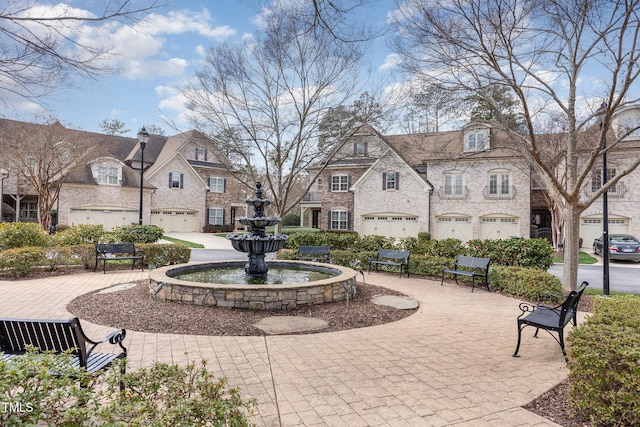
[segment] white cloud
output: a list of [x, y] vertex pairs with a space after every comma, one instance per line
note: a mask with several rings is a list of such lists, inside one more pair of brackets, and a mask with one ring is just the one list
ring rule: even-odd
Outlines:
[[401, 59], [400, 55], [393, 53], [394, 54], [390, 54], [385, 58], [385, 62], [379, 67], [379, 71], [386, 71], [394, 68], [398, 66], [397, 65], [401, 63]]

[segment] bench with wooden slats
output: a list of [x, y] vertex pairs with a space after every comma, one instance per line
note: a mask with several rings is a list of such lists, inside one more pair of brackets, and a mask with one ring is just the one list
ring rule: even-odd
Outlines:
[[[113, 331], [101, 340], [97, 341], [92, 340], [85, 335], [81, 327], [79, 319], [75, 317], [68, 320], [41, 320], [0, 318], [0, 351], [3, 360], [7, 361], [25, 354], [30, 345], [42, 351], [51, 351], [55, 353], [62, 353], [71, 350], [71, 362], [73, 366], [83, 368], [92, 373], [107, 369], [116, 359], [126, 358], [127, 351], [122, 343], [126, 334], [125, 329], [118, 329]], [[102, 353], [94, 351], [98, 344], [107, 343], [121, 347], [117, 353]]]

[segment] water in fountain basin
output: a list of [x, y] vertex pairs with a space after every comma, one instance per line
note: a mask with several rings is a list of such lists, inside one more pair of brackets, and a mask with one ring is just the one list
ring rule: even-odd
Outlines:
[[178, 279], [197, 282], [224, 284], [290, 284], [311, 282], [326, 279], [335, 276], [336, 274], [306, 269], [299, 269], [288, 267], [270, 267], [266, 278], [252, 278], [247, 276], [243, 268], [231, 267], [226, 268], [204, 269], [180, 274], [173, 276]]

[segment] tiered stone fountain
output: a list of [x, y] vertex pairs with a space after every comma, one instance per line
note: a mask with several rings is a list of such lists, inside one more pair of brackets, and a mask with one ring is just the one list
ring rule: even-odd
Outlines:
[[238, 222], [249, 227], [250, 234], [231, 234], [227, 236], [235, 250], [241, 252], [248, 253], [249, 260], [245, 267], [245, 271], [247, 276], [252, 279], [266, 279], [269, 267], [265, 261], [265, 253], [276, 252], [282, 248], [288, 237], [287, 235], [280, 235], [266, 234], [265, 228], [271, 226], [281, 223], [281, 217], [265, 217], [264, 212], [264, 208], [271, 204], [271, 200], [263, 199], [261, 187], [261, 183], [257, 181], [255, 198], [245, 200], [249, 206], [253, 206], [254, 212], [253, 217], [241, 217], [237, 218]]
[[248, 262], [227, 261], [191, 263], [154, 269], [149, 274], [149, 292], [161, 301], [174, 301], [191, 304], [262, 310], [288, 310], [303, 305], [327, 303], [346, 299], [348, 292], [354, 289], [357, 271], [349, 268], [335, 265], [302, 261], [265, 261], [265, 254], [281, 250], [288, 236], [267, 234], [265, 228], [280, 223], [281, 217], [265, 217], [264, 208], [272, 202], [262, 197], [261, 185], [258, 181], [255, 198], [246, 200], [247, 204], [254, 207], [254, 216], [237, 218], [239, 222], [249, 227], [249, 233], [227, 235], [235, 250], [248, 254]]

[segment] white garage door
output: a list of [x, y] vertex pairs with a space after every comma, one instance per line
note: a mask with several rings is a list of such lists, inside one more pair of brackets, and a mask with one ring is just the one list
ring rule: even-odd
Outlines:
[[417, 216], [399, 215], [387, 215], [381, 214], [379, 215], [367, 215], [362, 217], [362, 235], [375, 235], [386, 236], [395, 238], [410, 237], [417, 237], [419, 229]]
[[166, 232], [199, 232], [197, 211], [182, 211], [172, 210], [170, 211], [152, 211], [151, 216], [151, 224], [161, 227]]
[[[589, 216], [581, 219], [580, 232], [579, 236], [583, 238], [583, 247], [591, 247], [595, 238], [599, 238], [602, 234], [603, 230], [603, 218], [600, 216]], [[608, 221], [608, 230], [609, 234], [629, 234], [629, 218], [610, 215]]]
[[434, 238], [438, 240], [449, 238], [457, 239], [466, 242], [472, 238], [472, 229], [471, 218], [466, 216], [437, 216], [436, 219]]
[[520, 236], [519, 223], [518, 218], [512, 217], [480, 217], [479, 238], [481, 240], [497, 240]]
[[95, 208], [97, 209], [71, 209], [70, 214], [70, 225], [87, 224], [102, 224], [107, 231], [111, 230], [115, 227], [124, 225], [137, 224], [139, 219], [139, 212], [136, 210], [124, 210], [102, 209]]

